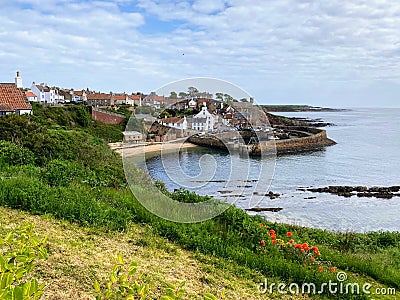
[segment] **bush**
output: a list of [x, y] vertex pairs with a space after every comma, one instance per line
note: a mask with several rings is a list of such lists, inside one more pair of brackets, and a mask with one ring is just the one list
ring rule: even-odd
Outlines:
[[11, 232], [5, 237], [0, 239], [0, 299], [8, 300], [19, 300], [40, 299], [46, 284], [38, 284], [37, 279], [27, 279], [34, 267], [35, 260], [47, 258], [47, 252], [45, 248], [46, 239], [40, 240], [34, 235], [32, 224], [20, 228]]
[[10, 142], [0, 140], [0, 161], [9, 165], [22, 165], [33, 164], [35, 160], [34, 155], [30, 150], [23, 147], [17, 146], [17, 145]]
[[79, 183], [84, 181], [88, 179], [90, 175], [86, 168], [79, 164], [73, 161], [65, 161], [56, 159], [49, 162], [42, 170], [42, 179], [50, 185], [53, 186], [68, 186], [70, 183], [75, 182]]

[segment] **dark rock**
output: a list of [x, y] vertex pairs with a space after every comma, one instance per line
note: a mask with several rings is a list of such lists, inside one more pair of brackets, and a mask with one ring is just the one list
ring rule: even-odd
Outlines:
[[257, 207], [253, 208], [246, 209], [247, 211], [262, 212], [267, 211], [274, 212], [278, 212], [282, 210], [284, 208], [262, 208]]
[[321, 193], [330, 193], [349, 198], [355, 195], [358, 197], [372, 197], [384, 199], [390, 199], [396, 196], [400, 196], [400, 193], [395, 193], [400, 191], [400, 186], [382, 187], [375, 186], [369, 188], [365, 186], [327, 186], [329, 187], [315, 188], [308, 188], [302, 190]]

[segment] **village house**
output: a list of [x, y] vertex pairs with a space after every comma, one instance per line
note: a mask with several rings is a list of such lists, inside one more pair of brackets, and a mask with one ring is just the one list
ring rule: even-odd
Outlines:
[[28, 101], [31, 102], [37, 102], [37, 96], [31, 91], [26, 91], [25, 94], [26, 96]]
[[211, 100], [206, 98], [197, 98], [197, 106], [199, 109], [203, 107], [204, 107], [204, 105], [208, 106], [209, 104], [210, 102], [211, 104]]
[[122, 140], [126, 143], [139, 143], [144, 141], [144, 137], [143, 134], [137, 131], [124, 131], [123, 133], [124, 139]]
[[5, 115], [14, 113], [19, 115], [26, 114], [32, 114], [32, 108], [24, 92], [19, 88], [17, 88], [17, 85], [13, 83], [0, 83], [0, 115]]
[[129, 98], [130, 98], [129, 102], [127, 104], [131, 106], [136, 106], [138, 107], [142, 106], [142, 99], [143, 95], [141, 93], [137, 93], [137, 94], [132, 93]]
[[31, 87], [31, 91], [36, 95], [38, 103], [39, 102], [49, 104], [58, 104], [56, 103], [61, 102], [65, 101], [63, 96], [59, 94], [59, 89], [55, 88], [51, 88], [46, 85], [46, 84], [42, 83], [38, 85], [37, 85], [33, 82]]
[[131, 101], [130, 97], [126, 94], [125, 93], [123, 94], [115, 94], [113, 95], [114, 101], [115, 104], [118, 105], [129, 105], [127, 104], [132, 102]]
[[157, 95], [154, 91], [144, 98], [142, 102], [144, 106], [151, 106], [156, 108], [160, 108], [165, 106], [165, 98], [166, 97]]
[[165, 126], [174, 128], [184, 130], [188, 129], [188, 123], [186, 117], [181, 118], [179, 117], [172, 117], [168, 118], [166, 117], [164, 118], [159, 120], [160, 123]]
[[209, 112], [207, 108], [206, 103], [203, 103], [203, 105], [202, 109], [198, 114], [193, 117], [192, 122], [192, 129], [195, 130], [202, 131], [206, 131], [213, 130], [215, 121], [215, 117]]
[[[169, 102], [171, 102], [167, 107], [172, 109], [181, 110], [189, 108], [188, 104], [188, 100], [182, 100], [173, 99], [172, 98]], [[172, 99], [173, 100], [173, 102], [171, 101]]]
[[86, 103], [87, 101], [87, 94], [85, 90], [78, 90], [76, 91], [72, 89], [70, 92], [71, 96], [71, 102], [80, 103]]
[[87, 95], [87, 104], [88, 106], [99, 107], [109, 107], [113, 105], [114, 105], [114, 101], [113, 96], [110, 92], [110, 94], [100, 93], [91, 93]]

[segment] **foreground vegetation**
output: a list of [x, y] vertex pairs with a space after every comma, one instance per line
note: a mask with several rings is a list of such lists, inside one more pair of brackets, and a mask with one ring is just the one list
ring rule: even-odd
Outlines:
[[[301, 283], [311, 282], [318, 286], [331, 281], [336, 281], [338, 271], [345, 271], [348, 276], [347, 282], [369, 283], [376, 287], [400, 289], [400, 233], [337, 233], [282, 224], [272, 224], [259, 217], [251, 217], [241, 210], [232, 207], [214, 219], [195, 224], [178, 224], [161, 219], [148, 212], [132, 195], [127, 187], [120, 158], [106, 146], [107, 137], [100, 131], [95, 136], [89, 124], [79, 123], [80, 114], [66, 114], [73, 121], [64, 126], [50, 107], [33, 117], [7, 116], [0, 119], [0, 205], [6, 207], [25, 211], [46, 217], [35, 218], [3, 208], [1, 214], [1, 226], [13, 226], [14, 219], [28, 218], [32, 222], [40, 222], [39, 233], [49, 236], [50, 250], [59, 255], [60, 262], [47, 261], [47, 268], [39, 269], [38, 273], [43, 281], [49, 281], [50, 277], [64, 276], [67, 284], [69, 276], [75, 281], [74, 287], [83, 294], [73, 294], [76, 299], [95, 295], [91, 290], [94, 280], [105, 283], [105, 266], [119, 251], [130, 260], [134, 260], [138, 247], [148, 254], [141, 257], [141, 265], [155, 269], [173, 265], [167, 272], [175, 285], [186, 278], [189, 289], [220, 294], [223, 289], [229, 290], [226, 296], [233, 299], [257, 297], [257, 284], [267, 278], [269, 282]], [[181, 262], [178, 253], [184, 253], [203, 268], [210, 270], [214, 277], [196, 278], [191, 284], [187, 273], [178, 276], [175, 266]], [[205, 200], [192, 193], [179, 191], [169, 195], [174, 199], [185, 202], [196, 202]], [[340, 298], [368, 298], [371, 296], [344, 294]], [[161, 285], [158, 272], [150, 283], [156, 286]], [[235, 283], [221, 285], [218, 280], [225, 282], [231, 277]], [[332, 297], [326, 289], [323, 294], [311, 297]], [[67, 221], [73, 225], [63, 222], [56, 222], [53, 218]], [[225, 274], [217, 280], [217, 274], [221, 272]], [[205, 286], [200, 287], [197, 281], [203, 281]], [[88, 262], [83, 266], [79, 265], [82, 260]], [[168, 254], [158, 256], [157, 251]], [[374, 294], [373, 298], [386, 298]], [[276, 293], [267, 297], [282, 296]], [[58, 273], [54, 275], [53, 266]], [[56, 285], [54, 291], [61, 287]], [[156, 292], [155, 297], [162, 295]]]

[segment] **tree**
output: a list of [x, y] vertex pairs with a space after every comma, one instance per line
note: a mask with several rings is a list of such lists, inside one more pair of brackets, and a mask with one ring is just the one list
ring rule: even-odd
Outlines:
[[170, 94], [169, 98], [176, 99], [177, 99], [178, 96], [176, 92], [175, 91], [171, 91]]
[[91, 117], [89, 113], [85, 107], [81, 105], [77, 108], [77, 120], [76, 118], [77, 123], [83, 127], [87, 127], [90, 123], [91, 121]]
[[188, 95], [184, 92], [180, 92], [179, 95], [180, 98], [183, 98], [187, 96]]
[[223, 100], [223, 93], [219, 92], [217, 92], [216, 95], [216, 99]]
[[188, 94], [191, 96], [195, 94], [196, 93], [198, 93], [198, 89], [194, 87], [189, 87], [188, 90]]

